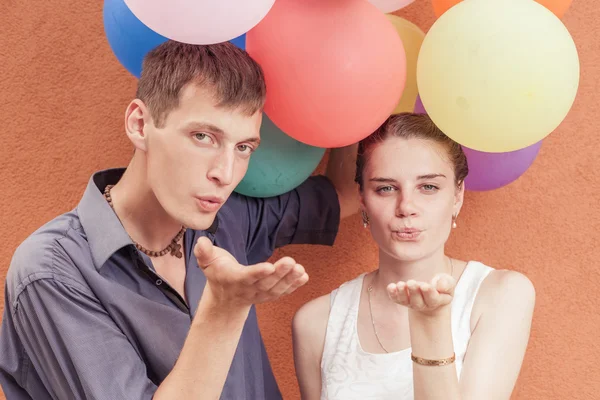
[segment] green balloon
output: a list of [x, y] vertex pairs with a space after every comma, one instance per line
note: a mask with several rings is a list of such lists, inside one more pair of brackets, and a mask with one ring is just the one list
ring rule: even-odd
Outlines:
[[280, 195], [296, 188], [312, 174], [322, 159], [326, 149], [307, 145], [292, 138], [282, 131], [264, 114], [262, 124], [260, 129], [261, 143], [258, 149], [252, 154], [246, 175], [234, 191], [240, 194], [253, 197], [270, 197]]

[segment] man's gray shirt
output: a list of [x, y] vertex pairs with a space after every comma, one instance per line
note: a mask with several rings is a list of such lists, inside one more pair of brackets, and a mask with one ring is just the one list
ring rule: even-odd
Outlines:
[[[311, 177], [298, 188], [281, 196], [264, 199], [250, 198], [233, 193], [219, 212], [212, 227], [206, 231], [187, 230], [184, 237], [184, 255], [186, 259], [185, 291], [187, 302], [155, 272], [150, 258], [137, 250], [102, 194], [105, 185], [117, 183], [123, 172], [122, 168], [94, 173], [78, 206], [43, 226], [24, 241], [15, 252], [6, 278], [5, 307], [0, 334], [0, 382], [8, 400], [43, 399], [91, 399], [100, 400], [151, 399], [156, 389], [174, 366], [187, 335], [206, 281], [193, 255], [193, 245], [200, 236], [207, 236], [218, 246], [227, 250], [243, 265], [266, 261], [276, 247], [292, 243], [333, 244], [339, 225], [339, 204], [334, 187], [324, 176]], [[221, 398], [236, 400], [269, 400], [281, 398], [258, 327], [254, 306], [249, 314], [225, 384]], [[283, 324], [281, 329], [289, 330], [289, 324]]]

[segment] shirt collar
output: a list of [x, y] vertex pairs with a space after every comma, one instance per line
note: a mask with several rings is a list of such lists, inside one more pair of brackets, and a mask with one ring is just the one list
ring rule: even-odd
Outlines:
[[[102, 170], [92, 175], [77, 208], [80, 221], [87, 237], [96, 269], [100, 269], [112, 255], [122, 248], [134, 244], [125, 230], [120, 221], [104, 197], [103, 192], [107, 185], [116, 184], [125, 172], [124, 168]], [[218, 218], [216, 218], [207, 233], [215, 234], [218, 227]]]

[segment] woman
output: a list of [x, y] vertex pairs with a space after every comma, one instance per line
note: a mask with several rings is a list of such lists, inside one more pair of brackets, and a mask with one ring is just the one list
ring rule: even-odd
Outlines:
[[364, 226], [369, 228], [379, 248], [379, 269], [347, 282], [330, 294], [316, 299], [303, 306], [294, 317], [293, 328], [295, 363], [303, 400], [327, 399], [332, 400], [372, 399], [417, 400], [444, 399], [509, 400], [519, 373], [528, 341], [536, 293], [530, 281], [521, 273], [493, 269], [479, 262], [454, 260], [445, 254], [444, 247], [452, 228], [456, 228], [464, 193], [464, 180], [468, 172], [466, 158], [460, 146], [442, 133], [426, 115], [404, 113], [392, 116], [374, 133], [360, 143], [356, 177], [360, 190]]

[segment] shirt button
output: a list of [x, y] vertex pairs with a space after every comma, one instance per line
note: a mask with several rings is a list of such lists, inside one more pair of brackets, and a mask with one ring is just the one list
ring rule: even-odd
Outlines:
[[156, 282], [157, 287], [158, 286], [162, 285], [163, 281], [160, 279], [159, 278]]

